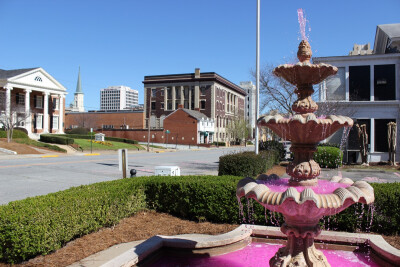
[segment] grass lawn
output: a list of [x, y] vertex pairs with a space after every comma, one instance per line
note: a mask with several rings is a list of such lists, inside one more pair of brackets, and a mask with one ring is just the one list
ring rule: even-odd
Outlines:
[[[94, 150], [116, 150], [126, 148], [126, 149], [137, 150], [142, 150], [144, 149], [141, 145], [137, 144], [131, 144], [119, 142], [111, 141], [105, 141], [104, 144], [96, 143], [93, 139], [92, 148]], [[91, 140], [85, 139], [74, 139], [74, 143], [78, 145], [85, 151], [87, 151], [91, 149]]]
[[41, 142], [27, 138], [13, 138], [13, 142], [24, 144], [41, 148], [45, 148], [58, 152], [66, 152], [66, 150], [55, 145], [53, 145]]

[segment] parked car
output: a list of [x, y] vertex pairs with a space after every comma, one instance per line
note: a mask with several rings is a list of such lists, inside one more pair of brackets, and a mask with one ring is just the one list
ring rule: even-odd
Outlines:
[[287, 159], [291, 158], [291, 153], [290, 149], [291, 145], [291, 141], [280, 141], [278, 142], [282, 143], [283, 146], [286, 152], [285, 159]]

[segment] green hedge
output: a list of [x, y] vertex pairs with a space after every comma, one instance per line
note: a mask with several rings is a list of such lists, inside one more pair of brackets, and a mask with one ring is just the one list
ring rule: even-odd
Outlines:
[[247, 176], [254, 177], [262, 173], [264, 173], [269, 169], [275, 164], [279, 163], [279, 158], [278, 153], [274, 150], [270, 151], [262, 151], [257, 155], [253, 152], [243, 152], [234, 154], [224, 155], [219, 158], [219, 164], [218, 175], [224, 175]]
[[280, 159], [284, 159], [286, 155], [286, 151], [282, 143], [279, 142], [274, 140], [268, 140], [270, 141], [260, 142], [259, 145], [259, 151], [263, 151], [267, 150], [267, 151], [271, 150], [275, 150], [279, 152], [279, 157]]
[[107, 226], [111, 226], [118, 223], [120, 219], [127, 217], [145, 207], [144, 193], [137, 183], [132, 183], [132, 180], [126, 179], [77, 187], [43, 196], [12, 202], [7, 205], [0, 206], [0, 261], [4, 262], [13, 263], [28, 259], [40, 254], [47, 254], [61, 247], [71, 240]]
[[[124, 138], [112, 137], [107, 137], [106, 135], [105, 140], [106, 141], [112, 141], [125, 143], [134, 144], [138, 144], [138, 141]], [[56, 135], [58, 136], [70, 138], [75, 139], [91, 139], [90, 133], [89, 135], [71, 134], [65, 134], [63, 135]], [[93, 135], [92, 139], [94, 140], [95, 137]]]
[[52, 143], [60, 144], [69, 145], [74, 143], [74, 139], [66, 137], [59, 135], [41, 134], [40, 136], [40, 140], [41, 142]]
[[[240, 202], [243, 207], [245, 221], [239, 212], [238, 201], [235, 194], [237, 183], [243, 177], [227, 176], [182, 176], [178, 177], [154, 176], [152, 177], [139, 177], [132, 179], [125, 179], [82, 186], [51, 194], [9, 203], [0, 207], [0, 261], [4, 262], [13, 263], [28, 259], [40, 254], [47, 254], [59, 248], [72, 239], [97, 230], [102, 227], [114, 225], [122, 218], [130, 216], [137, 211], [146, 207], [177, 216], [181, 218], [198, 221], [203, 220], [216, 223], [254, 223], [260, 225], [274, 225], [283, 224], [282, 215], [270, 212], [265, 212], [263, 207], [254, 201], [242, 198]], [[362, 231], [366, 232], [371, 231], [382, 234], [393, 235], [400, 233], [400, 182], [389, 184], [372, 184], [375, 191], [375, 202], [373, 206], [358, 204], [353, 205], [338, 215], [326, 217], [320, 222], [325, 229], [351, 232]], [[371, 209], [374, 210], [374, 219], [370, 225]]]
[[226, 143], [224, 142], [213, 142], [213, 145], [218, 146], [226, 146]]
[[342, 165], [343, 156], [343, 152], [338, 148], [334, 147], [325, 146], [323, 147], [317, 147], [317, 150], [314, 155], [314, 159], [321, 167], [326, 168], [337, 168]]
[[[24, 132], [20, 130], [14, 129], [13, 132], [12, 138], [15, 139], [23, 138], [25, 139], [29, 138], [27, 134]], [[7, 132], [3, 130], [0, 130], [0, 138], [7, 138]]]

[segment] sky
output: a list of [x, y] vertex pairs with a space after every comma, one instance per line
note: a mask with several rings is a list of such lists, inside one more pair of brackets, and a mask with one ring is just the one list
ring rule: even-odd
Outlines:
[[[0, 0], [0, 24], [2, 37], [0, 43], [0, 70], [41, 67], [63, 85], [67, 90], [66, 105], [72, 102], [76, 88], [78, 72], [80, 66], [85, 110], [98, 110], [100, 105], [100, 89], [118, 85], [128, 86], [139, 91], [139, 103], [143, 103], [143, 76], [184, 73], [193, 73], [195, 68], [200, 68], [202, 72], [215, 72], [235, 83], [252, 80], [251, 71], [255, 69], [256, 59], [256, 0], [95, 0]], [[306, 32], [315, 57], [348, 55], [355, 43], [362, 44], [370, 43], [372, 49], [377, 25], [382, 24], [400, 23], [400, 0], [337, 0], [333, 1], [311, 0], [261, 1], [260, 30], [260, 66], [267, 64], [277, 65], [293, 61], [301, 38], [297, 10], [302, 7], [307, 21]]]

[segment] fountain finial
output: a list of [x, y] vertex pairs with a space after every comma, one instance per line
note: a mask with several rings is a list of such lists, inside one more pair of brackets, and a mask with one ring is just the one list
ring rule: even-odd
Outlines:
[[311, 46], [307, 40], [302, 40], [299, 45], [298, 48], [297, 56], [300, 62], [309, 62], [312, 56]]

